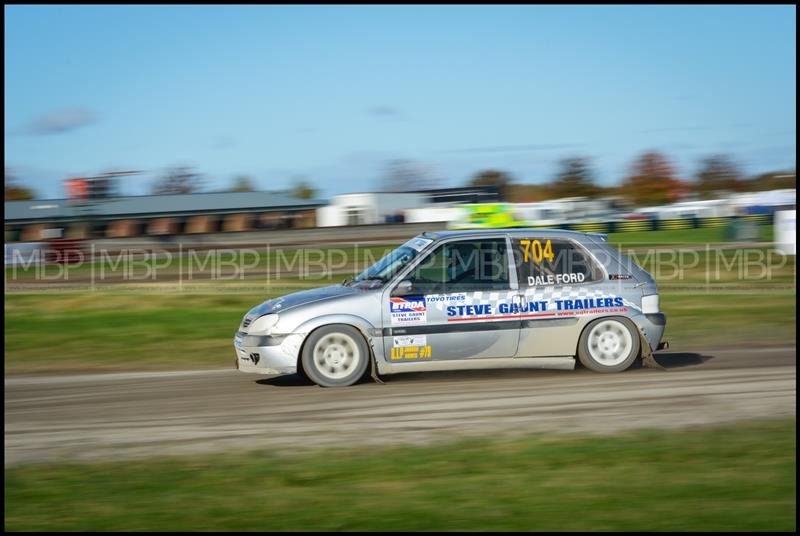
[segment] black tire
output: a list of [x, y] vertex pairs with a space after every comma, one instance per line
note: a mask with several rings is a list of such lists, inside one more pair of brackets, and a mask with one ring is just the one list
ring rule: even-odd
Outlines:
[[341, 387], [353, 385], [363, 377], [369, 366], [371, 357], [368, 345], [361, 333], [354, 327], [342, 324], [333, 324], [316, 329], [310, 334], [303, 347], [301, 358], [302, 369], [307, 377], [316, 384], [325, 387]]
[[624, 371], [631, 366], [639, 354], [640, 346], [639, 331], [630, 319], [623, 317], [603, 317], [590, 322], [583, 331], [579, 340], [578, 349], [578, 356], [581, 363], [587, 368], [596, 372], [605, 373], [612, 373]]

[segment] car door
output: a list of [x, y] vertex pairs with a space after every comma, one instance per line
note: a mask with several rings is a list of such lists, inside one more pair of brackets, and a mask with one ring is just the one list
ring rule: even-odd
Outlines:
[[507, 237], [499, 235], [479, 239], [453, 239], [441, 242], [388, 288], [384, 295], [383, 315], [384, 325], [384, 349], [387, 359], [393, 363], [416, 362], [423, 360], [449, 360], [512, 357], [517, 351], [519, 324], [515, 314], [509, 314], [506, 305], [516, 298], [516, 274], [511, 265]]
[[574, 240], [563, 238], [552, 238], [534, 233], [523, 235], [511, 235], [511, 245], [519, 282], [520, 337], [516, 357], [574, 356], [582, 327], [591, 316], [614, 311], [619, 299], [608, 295], [602, 289], [605, 273], [589, 252]]

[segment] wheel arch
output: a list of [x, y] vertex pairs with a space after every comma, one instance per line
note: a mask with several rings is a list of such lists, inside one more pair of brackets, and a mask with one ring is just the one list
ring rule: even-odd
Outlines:
[[296, 360], [296, 365], [298, 372], [302, 371], [302, 356], [307, 342], [311, 334], [318, 329], [331, 325], [345, 325], [354, 328], [360, 332], [365, 341], [370, 354], [369, 359], [376, 360], [373, 342], [374, 337], [380, 337], [380, 329], [376, 328], [369, 322], [365, 319], [356, 315], [342, 314], [336, 314], [334, 315], [323, 315], [307, 321], [302, 324], [296, 329], [296, 333], [303, 333], [303, 339], [300, 345]]

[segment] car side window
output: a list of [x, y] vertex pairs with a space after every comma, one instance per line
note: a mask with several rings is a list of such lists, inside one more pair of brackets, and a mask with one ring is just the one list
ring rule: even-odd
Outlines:
[[444, 243], [437, 248], [416, 267], [405, 279], [412, 283], [412, 293], [433, 294], [476, 291], [481, 290], [505, 290], [510, 287], [508, 269], [508, 253], [505, 239], [468, 240]]
[[584, 250], [570, 241], [544, 238], [532, 236], [530, 237], [512, 237], [512, 244], [515, 264], [518, 268], [519, 279], [521, 287], [568, 285], [597, 281], [602, 279], [602, 272], [600, 268]]

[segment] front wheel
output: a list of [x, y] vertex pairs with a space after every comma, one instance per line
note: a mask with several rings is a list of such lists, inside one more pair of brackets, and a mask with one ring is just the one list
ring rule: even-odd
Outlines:
[[630, 319], [622, 317], [614, 317], [612, 318], [601, 318], [593, 321], [587, 325], [580, 338], [578, 348], [578, 356], [582, 364], [593, 371], [606, 373], [623, 371], [631, 365], [638, 355], [640, 347], [638, 331]]
[[324, 387], [348, 386], [357, 382], [364, 375], [369, 363], [370, 355], [367, 344], [360, 332], [351, 326], [343, 325], [331, 325], [322, 327], [311, 333], [303, 348], [301, 360], [303, 369], [307, 376], [315, 383]]

